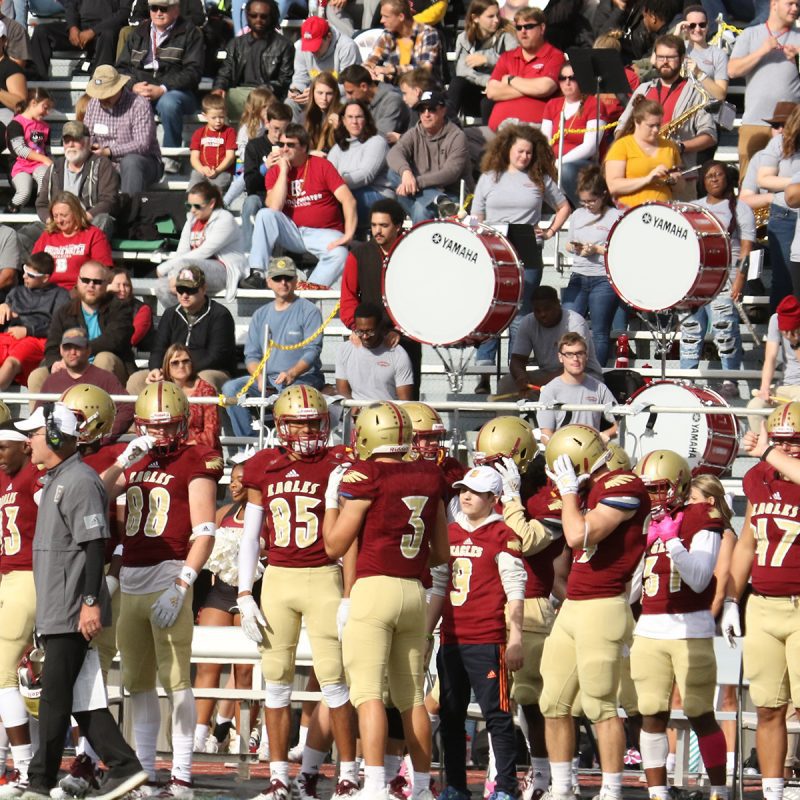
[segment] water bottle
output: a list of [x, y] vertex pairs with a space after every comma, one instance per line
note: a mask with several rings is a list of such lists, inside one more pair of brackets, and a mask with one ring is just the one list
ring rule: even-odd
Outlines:
[[623, 333], [617, 338], [616, 345], [616, 355], [615, 368], [627, 369], [629, 366], [629, 339], [628, 335]]

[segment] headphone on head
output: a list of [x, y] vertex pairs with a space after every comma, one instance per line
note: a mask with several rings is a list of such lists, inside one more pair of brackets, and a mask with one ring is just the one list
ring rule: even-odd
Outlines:
[[45, 425], [46, 431], [45, 436], [47, 445], [51, 450], [56, 451], [60, 450], [64, 446], [65, 440], [64, 435], [59, 427], [54, 414], [54, 402], [48, 402], [43, 405], [43, 409], [45, 417]]

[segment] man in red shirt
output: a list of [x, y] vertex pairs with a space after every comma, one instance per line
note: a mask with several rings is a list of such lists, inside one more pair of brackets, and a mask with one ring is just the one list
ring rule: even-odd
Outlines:
[[310, 252], [318, 258], [318, 264], [309, 277], [309, 282], [330, 286], [340, 279], [348, 252], [346, 246], [352, 241], [357, 224], [356, 200], [338, 172], [325, 158], [309, 155], [309, 140], [307, 131], [299, 124], [290, 124], [280, 138], [281, 157], [265, 176], [266, 207], [259, 212], [255, 220], [250, 261], [253, 270], [263, 273], [277, 243], [294, 252]]
[[487, 97], [495, 103], [489, 121], [489, 126], [494, 132], [505, 119], [517, 119], [523, 122], [540, 123], [547, 100], [558, 92], [558, 74], [564, 62], [564, 53], [545, 42], [545, 14], [537, 8], [522, 8], [515, 14], [514, 22], [520, 47], [502, 54], [492, 72], [486, 91]]

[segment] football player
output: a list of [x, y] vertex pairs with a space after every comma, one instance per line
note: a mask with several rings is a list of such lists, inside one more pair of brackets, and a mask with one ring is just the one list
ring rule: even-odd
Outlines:
[[641, 614], [636, 624], [631, 652], [631, 671], [643, 720], [640, 736], [640, 750], [651, 799], [668, 800], [666, 760], [669, 750], [666, 730], [669, 719], [673, 684], [677, 684], [686, 715], [696, 735], [702, 759], [710, 780], [712, 800], [727, 800], [726, 771], [726, 741], [714, 715], [716, 662], [713, 643], [715, 624], [711, 609], [716, 587], [714, 574], [724, 529], [722, 515], [708, 503], [687, 504], [692, 472], [686, 459], [671, 450], [659, 449], [646, 454], [633, 469], [646, 486], [651, 502], [651, 520], [648, 527], [642, 577]]
[[791, 402], [779, 407], [767, 418], [765, 428], [769, 446], [750, 451], [763, 451], [760, 462], [745, 474], [742, 484], [747, 503], [744, 525], [734, 551], [721, 625], [723, 633], [734, 647], [734, 636], [741, 636], [738, 602], [750, 579], [753, 591], [747, 602], [743, 658], [744, 673], [750, 684], [750, 695], [756, 707], [758, 720], [756, 745], [762, 777], [762, 792], [766, 800], [781, 800], [784, 793], [784, 763], [787, 750], [786, 712], [788, 701], [800, 708], [800, 655], [797, 644], [800, 640], [800, 609], [797, 605], [800, 587], [800, 486], [788, 477], [797, 474], [797, 467], [787, 460], [800, 458], [800, 402]]
[[[281, 446], [264, 450], [245, 461], [242, 482], [248, 490], [239, 560], [239, 605], [244, 633], [262, 646], [262, 670], [266, 684], [265, 711], [270, 748], [270, 785], [258, 797], [264, 800], [285, 800], [289, 797], [288, 756], [291, 690], [294, 677], [295, 653], [303, 619], [310, 639], [314, 666], [324, 700], [331, 712], [331, 723], [341, 762], [335, 797], [346, 797], [358, 791], [358, 775], [355, 760], [355, 734], [354, 717], [343, 668], [339, 627], [346, 611], [354, 564], [352, 556], [346, 558], [343, 569], [326, 553], [322, 533], [328, 479], [335, 467], [352, 461], [344, 447], [329, 448], [330, 421], [325, 397], [313, 387], [297, 384], [282, 391], [272, 409]], [[317, 797], [316, 783], [325, 752], [308, 745], [304, 750], [301, 770], [294, 787], [301, 800]], [[264, 574], [260, 611], [251, 593], [259, 551], [259, 536], [266, 523], [268, 566]]]
[[625, 745], [624, 727], [616, 711], [623, 643], [632, 620], [626, 589], [644, 551], [643, 525], [651, 508], [646, 488], [634, 473], [608, 470], [607, 463], [610, 454], [599, 432], [591, 427], [573, 424], [557, 430], [547, 444], [545, 455], [549, 475], [562, 499], [561, 519], [565, 542], [574, 553], [567, 585], [567, 595], [542, 652], [543, 687], [540, 704], [546, 723], [546, 736], [552, 783], [550, 794], [553, 798], [572, 798], [572, 767], [575, 733], [570, 711], [579, 690], [586, 716], [595, 724], [602, 774], [601, 800], [620, 799]]
[[0, 788], [0, 798], [21, 796], [27, 787], [27, 772], [32, 753], [27, 709], [19, 690], [18, 667], [25, 651], [31, 646], [35, 621], [36, 599], [32, 568], [32, 548], [38, 508], [34, 498], [39, 488], [38, 482], [40, 471], [30, 460], [31, 449], [27, 436], [15, 429], [5, 404], [0, 403], [0, 415], [7, 418], [0, 425], [0, 549], [0, 718], [10, 741], [14, 770]]
[[117, 635], [122, 665], [122, 683], [130, 693], [137, 754], [151, 781], [155, 782], [155, 758], [160, 715], [156, 684], [157, 675], [171, 702], [173, 763], [170, 780], [161, 792], [161, 796], [189, 798], [193, 795], [191, 772], [195, 711], [190, 672], [191, 645], [193, 633], [192, 586], [211, 553], [214, 544], [217, 484], [224, 468], [219, 453], [205, 446], [187, 444], [189, 405], [184, 393], [176, 384], [165, 381], [148, 385], [136, 399], [134, 418], [138, 435], [105, 472], [104, 481], [112, 498], [125, 491], [127, 512], [120, 578], [121, 598]]
[[[422, 580], [430, 567], [448, 558], [446, 517], [443, 499], [447, 490], [440, 470], [428, 460], [405, 461], [414, 433], [409, 415], [397, 404], [382, 402], [363, 407], [355, 423], [354, 446], [359, 460], [347, 470], [340, 468], [331, 474], [325, 500], [327, 509], [323, 531], [327, 556], [338, 559], [357, 546], [356, 572], [349, 615], [343, 634], [343, 658], [350, 682], [351, 697], [357, 710], [365, 767], [364, 798], [383, 796], [386, 786], [384, 759], [387, 736], [387, 719], [384, 704], [384, 688], [387, 678], [391, 700], [402, 716], [404, 734], [414, 771], [412, 797], [430, 797], [431, 727], [423, 701], [424, 663], [426, 648], [426, 598]], [[339, 487], [344, 502], [339, 510]]]

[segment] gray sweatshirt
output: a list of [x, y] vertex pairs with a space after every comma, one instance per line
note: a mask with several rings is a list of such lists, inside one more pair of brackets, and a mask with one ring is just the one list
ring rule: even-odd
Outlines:
[[295, 43], [294, 72], [291, 86], [301, 91], [310, 85], [313, 77], [324, 71], [332, 72], [337, 77], [348, 65], [361, 63], [361, 57], [359, 49], [353, 39], [331, 28], [333, 38], [325, 54], [320, 59], [316, 53], [302, 51], [301, 46], [302, 39]]
[[369, 186], [382, 193], [394, 196], [387, 178], [387, 166], [386, 159], [389, 148], [385, 139], [379, 135], [374, 135], [362, 143], [351, 137], [348, 149], [343, 151], [337, 143], [328, 154], [328, 160], [337, 170], [344, 179], [350, 189], [354, 190]]

